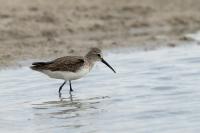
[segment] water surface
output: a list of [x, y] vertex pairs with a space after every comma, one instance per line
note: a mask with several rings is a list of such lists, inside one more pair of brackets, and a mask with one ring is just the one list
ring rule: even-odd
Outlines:
[[187, 46], [170, 49], [162, 49], [154, 51], [144, 52], [129, 52], [118, 54], [108, 54], [105, 58], [116, 70], [118, 74], [113, 74], [111, 70], [100, 63], [84, 78], [72, 82], [74, 90], [71, 97], [68, 92], [69, 88], [67, 84], [63, 89], [62, 97], [60, 99], [57, 92], [63, 81], [51, 79], [40, 73], [31, 70], [27, 67], [16, 69], [0, 70], [0, 131], [4, 133], [10, 132], [15, 133], [31, 133], [29, 132], [46, 133], [64, 132], [71, 133], [132, 133], [179, 133], [186, 132], [195, 133], [200, 130], [200, 50], [200, 46]]

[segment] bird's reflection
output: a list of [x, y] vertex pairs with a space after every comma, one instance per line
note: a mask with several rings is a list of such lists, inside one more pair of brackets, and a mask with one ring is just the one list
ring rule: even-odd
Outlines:
[[43, 116], [51, 118], [66, 119], [72, 118], [75, 117], [80, 117], [84, 111], [87, 111], [92, 112], [95, 110], [96, 110], [100, 109], [98, 105], [99, 104], [102, 102], [102, 99], [109, 98], [108, 96], [99, 96], [85, 99], [77, 98], [74, 93], [69, 93], [69, 96], [67, 97], [62, 97], [65, 95], [59, 94], [59, 100], [49, 101], [43, 102], [39, 104], [33, 104], [33, 108], [37, 110], [35, 110], [35, 115], [37, 115], [39, 117], [43, 117]]
[[[69, 98], [68, 98], [72, 103], [73, 101], [73, 96], [71, 91], [69, 91]], [[67, 98], [62, 97], [62, 93], [60, 91], [59, 93], [59, 97], [60, 101], [63, 101], [65, 99]]]

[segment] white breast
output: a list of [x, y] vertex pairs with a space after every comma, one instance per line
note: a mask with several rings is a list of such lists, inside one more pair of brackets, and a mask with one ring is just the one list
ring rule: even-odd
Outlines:
[[57, 71], [43, 70], [42, 72], [52, 78], [61, 79], [63, 79], [67, 81], [68, 80], [75, 80], [80, 78], [84, 76], [90, 71], [89, 67], [83, 67], [85, 68], [81, 69], [78, 71], [74, 73], [75, 72], [61, 71]]

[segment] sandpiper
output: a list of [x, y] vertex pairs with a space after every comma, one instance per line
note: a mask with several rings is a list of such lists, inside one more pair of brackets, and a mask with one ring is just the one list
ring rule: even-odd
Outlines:
[[70, 92], [73, 91], [71, 83], [72, 80], [75, 80], [80, 78], [84, 76], [88, 73], [90, 72], [90, 71], [93, 67], [95, 63], [95, 62], [100, 61], [104, 63], [106, 65], [115, 73], [116, 73], [114, 69], [103, 59], [101, 50], [98, 48], [92, 48], [84, 57], [82, 56], [66, 56], [58, 58], [52, 61], [46, 62], [36, 62], [32, 63], [31, 69], [41, 72], [47, 75], [52, 78], [59, 79], [63, 79], [64, 81], [64, 82], [59, 88], [59, 94], [60, 94], [62, 89], [66, 82], [67, 81], [69, 81], [70, 91]]

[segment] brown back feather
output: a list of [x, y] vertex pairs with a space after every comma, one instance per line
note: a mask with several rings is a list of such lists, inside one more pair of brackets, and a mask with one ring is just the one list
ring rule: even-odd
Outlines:
[[50, 62], [45, 62], [33, 63], [34, 66], [31, 67], [32, 69], [37, 70], [42, 70], [59, 71], [66, 71], [75, 72], [84, 65], [85, 61], [83, 57], [77, 56], [64, 56], [66, 57], [61, 57], [54, 60]]

